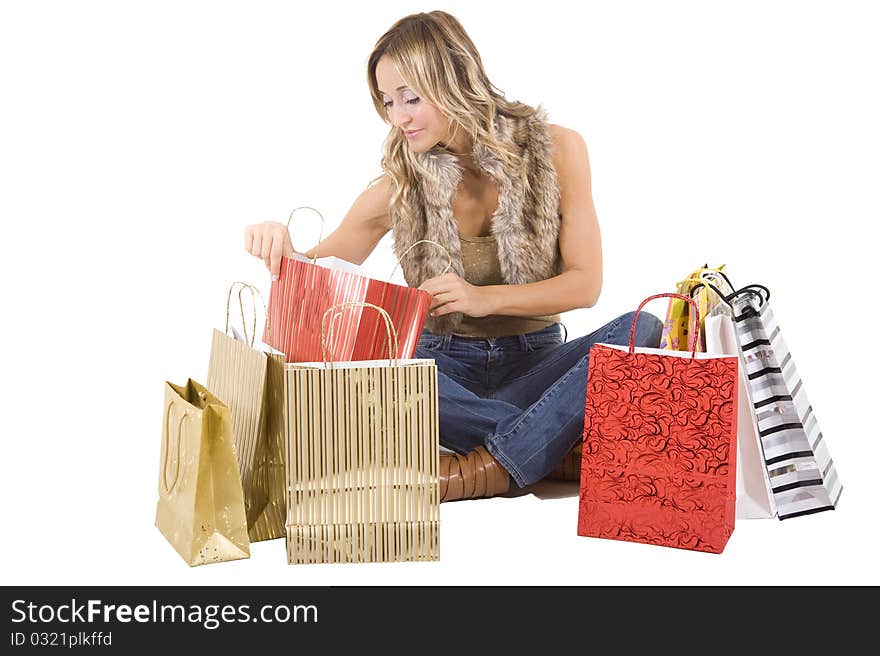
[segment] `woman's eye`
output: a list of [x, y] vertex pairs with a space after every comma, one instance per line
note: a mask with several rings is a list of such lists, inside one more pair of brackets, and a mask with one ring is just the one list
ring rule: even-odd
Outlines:
[[[420, 97], [414, 97], [416, 98], [404, 99], [406, 104], [414, 105], [420, 102]], [[393, 100], [388, 100], [383, 102], [383, 107], [387, 109], [393, 105]]]

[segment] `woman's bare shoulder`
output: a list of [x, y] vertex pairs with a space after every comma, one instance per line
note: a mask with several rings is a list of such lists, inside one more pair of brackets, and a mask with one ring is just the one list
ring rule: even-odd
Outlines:
[[386, 191], [390, 194], [391, 186], [391, 177], [389, 173], [384, 172], [371, 180], [367, 185], [367, 189], [376, 189]]
[[581, 134], [575, 130], [570, 128], [555, 124], [548, 124], [548, 129], [551, 139], [552, 149], [554, 157], [586, 149], [585, 141]]
[[549, 124], [548, 129], [551, 139], [551, 147], [553, 162], [558, 173], [563, 175], [571, 169], [581, 169], [588, 160], [587, 149], [585, 141], [581, 134], [573, 129], [554, 124]]
[[392, 182], [391, 177], [388, 173], [384, 173], [369, 182], [366, 188], [360, 195], [355, 203], [358, 213], [365, 219], [372, 222], [377, 222], [384, 226], [390, 228], [390, 221], [389, 210], [392, 194]]

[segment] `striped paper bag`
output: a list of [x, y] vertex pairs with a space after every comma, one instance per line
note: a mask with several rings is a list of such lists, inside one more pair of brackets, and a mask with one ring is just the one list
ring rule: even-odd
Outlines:
[[842, 486], [828, 448], [791, 356], [769, 305], [769, 293], [763, 294], [747, 287], [728, 297], [733, 305], [736, 334], [747, 376], [750, 400], [754, 410], [765, 463], [779, 520], [835, 509], [842, 491]]
[[[248, 289], [253, 297], [260, 294], [253, 286], [235, 282], [227, 295], [226, 331], [214, 330], [206, 386], [230, 408], [236, 455], [243, 487], [249, 539], [253, 542], [283, 537], [286, 501], [283, 450], [284, 435], [283, 404], [283, 355], [263, 344], [254, 345], [256, 315], [254, 311], [254, 325], [249, 336], [241, 300], [241, 291]], [[229, 335], [229, 309], [232, 292], [239, 285], [239, 306], [242, 312], [243, 339]]]
[[[345, 303], [328, 309], [322, 316], [323, 362], [288, 363], [284, 367], [287, 481], [287, 550], [289, 563], [335, 563], [439, 560], [439, 441], [437, 371], [432, 359], [397, 359], [397, 337], [390, 316], [381, 308], [363, 303]], [[333, 330], [330, 324], [345, 310], [366, 308], [378, 312], [385, 325], [390, 359], [352, 362], [335, 362], [328, 348]]]
[[[423, 290], [381, 281], [352, 271], [342, 265], [342, 261], [329, 262], [325, 259], [311, 260], [295, 256], [282, 258], [279, 278], [271, 284], [269, 303], [269, 319], [274, 331], [264, 334], [264, 341], [285, 354], [287, 362], [316, 361], [321, 360], [321, 342], [320, 327], [322, 314], [332, 306], [347, 302], [362, 302], [381, 307], [390, 317], [399, 335], [402, 356], [409, 357], [414, 353], [427, 318], [432, 296]], [[363, 312], [361, 307], [341, 318], [332, 343], [334, 359], [342, 361], [382, 358], [387, 351], [383, 321], [371, 313]]]

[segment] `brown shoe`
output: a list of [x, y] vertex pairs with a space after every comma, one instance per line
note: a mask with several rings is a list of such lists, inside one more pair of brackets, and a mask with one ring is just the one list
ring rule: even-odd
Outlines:
[[441, 453], [439, 466], [440, 472], [440, 502], [465, 499], [489, 497], [505, 493], [509, 488], [510, 478], [508, 473], [498, 461], [490, 454], [486, 448], [481, 446], [476, 448], [465, 455]]
[[579, 481], [581, 473], [582, 447], [582, 442], [578, 442], [572, 449], [563, 459], [557, 467], [544, 477], [544, 479], [566, 481]]

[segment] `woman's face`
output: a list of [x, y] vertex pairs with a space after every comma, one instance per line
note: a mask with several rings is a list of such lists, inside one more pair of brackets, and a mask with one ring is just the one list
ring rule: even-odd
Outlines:
[[441, 142], [447, 145], [450, 134], [450, 123], [436, 106], [419, 97], [418, 91], [409, 86], [403, 79], [388, 56], [382, 56], [376, 64], [376, 80], [389, 120], [393, 126], [404, 133], [410, 149], [415, 152], [426, 152]]

